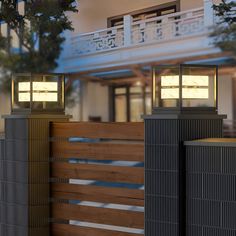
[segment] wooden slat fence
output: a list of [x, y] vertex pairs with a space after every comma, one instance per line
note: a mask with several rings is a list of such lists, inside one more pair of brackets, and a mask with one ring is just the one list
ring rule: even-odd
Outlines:
[[143, 123], [89, 123], [68, 122], [70, 123], [52, 123], [51, 126], [51, 194], [52, 202], [51, 209], [52, 225], [51, 232], [53, 236], [143, 236], [144, 220], [144, 169], [143, 165], [144, 159], [144, 127]]

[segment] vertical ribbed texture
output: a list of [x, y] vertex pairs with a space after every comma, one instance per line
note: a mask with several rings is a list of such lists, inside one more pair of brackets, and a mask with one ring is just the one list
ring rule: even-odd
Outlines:
[[2, 138], [0, 140], [0, 235], [2, 236], [4, 232], [3, 223], [4, 219], [3, 208], [4, 204], [3, 204], [5, 197], [6, 192], [5, 189], [4, 177], [5, 175], [4, 167], [5, 151], [5, 140], [6, 139]]
[[[1, 188], [4, 188], [3, 195], [0, 195], [4, 203], [0, 205], [0, 219], [1, 224], [0, 233], [1, 236], [49, 236], [49, 217], [50, 213], [49, 204], [49, 173], [50, 169], [49, 158], [49, 123], [54, 120], [59, 121], [64, 121], [68, 119], [58, 118], [55, 115], [55, 119], [40, 118], [33, 118], [29, 117], [23, 118], [7, 118], [5, 122], [5, 130], [6, 134], [5, 147], [6, 149], [3, 164], [0, 157], [0, 167], [3, 172], [0, 176], [1, 180]], [[2, 153], [1, 142], [0, 143], [0, 154]]]
[[[169, 119], [165, 120], [161, 119], [146, 119], [145, 122], [145, 236], [179, 236], [182, 231], [181, 227], [185, 226], [185, 222], [181, 222], [185, 214], [182, 198], [184, 197], [184, 191], [181, 189], [186, 187], [184, 182], [182, 187], [179, 183], [184, 181], [184, 175], [183, 170], [185, 163], [184, 161], [185, 153], [184, 149], [182, 145], [183, 141], [203, 138], [218, 137], [222, 137], [222, 120], [218, 119], [209, 120], [205, 119], [198, 120], [194, 119]], [[191, 182], [192, 184], [199, 180], [192, 176]], [[191, 190], [193, 194], [197, 194], [194, 189]], [[193, 235], [199, 236], [199, 234], [190, 234]], [[186, 230], [190, 232], [191, 228]]]
[[189, 236], [195, 236], [194, 228], [198, 227], [198, 236], [236, 236], [236, 148], [232, 147], [223, 147], [219, 145], [217, 146], [194, 146], [188, 145], [186, 148], [186, 165], [187, 171], [186, 175], [187, 181], [187, 221]]

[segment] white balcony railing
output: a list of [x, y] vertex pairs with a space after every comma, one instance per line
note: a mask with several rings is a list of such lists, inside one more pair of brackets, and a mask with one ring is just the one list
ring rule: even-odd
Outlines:
[[193, 36], [199, 34], [205, 33], [208, 31], [208, 27], [214, 24], [214, 14], [211, 0], [204, 0], [204, 7], [191, 10], [190, 11], [180, 12], [137, 22], [132, 22], [132, 17], [128, 15], [124, 17], [124, 23], [122, 26], [104, 29], [98, 31], [79, 35], [71, 38], [70, 47], [70, 56], [78, 56], [107, 51], [121, 48], [153, 43], [156, 43], [169, 40], [174, 40], [183, 37]]
[[160, 17], [158, 17], [138, 22], [132, 24], [132, 44], [149, 43], [161, 41], [174, 39], [177, 37], [182, 37], [195, 34], [204, 31], [204, 13], [203, 8], [199, 8], [201, 9], [196, 9], [191, 11], [176, 13]]
[[105, 29], [90, 33], [84, 34], [71, 38], [71, 55], [78, 55], [92, 53], [97, 52], [114, 49], [115, 48], [119, 48], [124, 46], [124, 28], [125, 27], [121, 26], [120, 27], [116, 27], [110, 28]]

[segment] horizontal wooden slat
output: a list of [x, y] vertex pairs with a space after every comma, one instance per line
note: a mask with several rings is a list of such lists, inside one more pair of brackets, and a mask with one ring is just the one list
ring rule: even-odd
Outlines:
[[111, 188], [98, 186], [88, 185], [66, 184], [58, 183], [54, 183], [51, 185], [52, 197], [55, 199], [76, 200], [87, 201], [91, 201], [105, 203], [110, 203], [130, 205], [139, 206], [144, 206], [144, 191], [136, 189], [118, 188]]
[[133, 161], [137, 161], [144, 162], [144, 144], [142, 143], [131, 144], [109, 143], [103, 142], [105, 143], [82, 143], [68, 142], [64, 142], [52, 142], [51, 147], [53, 157], [65, 158], [69, 158], [73, 157], [78, 158], [82, 158], [98, 160], [114, 160]]
[[118, 182], [129, 183], [144, 184], [144, 168], [140, 167], [135, 167], [113, 166], [105, 165], [83, 164], [73, 164], [62, 162], [55, 162], [51, 164], [51, 177], [59, 178], [74, 179], [78, 179], [95, 180], [111, 182]]
[[72, 225], [60, 224], [52, 224], [52, 236], [143, 236], [143, 234], [130, 233], [124, 232], [113, 231], [109, 230], [92, 228], [76, 226]]
[[134, 228], [143, 229], [144, 225], [144, 216], [143, 212], [138, 212], [123, 210], [114, 209], [102, 208], [87, 206], [68, 204], [52, 203], [52, 218], [60, 220], [76, 220], [93, 223], [104, 224]]
[[69, 122], [67, 123], [52, 123], [51, 130], [51, 137], [66, 137], [66, 138], [74, 136], [80, 137], [93, 138], [115, 139], [122, 140], [144, 140], [144, 125], [142, 122], [126, 123], [121, 122], [121, 123], [100, 123], [78, 122]]

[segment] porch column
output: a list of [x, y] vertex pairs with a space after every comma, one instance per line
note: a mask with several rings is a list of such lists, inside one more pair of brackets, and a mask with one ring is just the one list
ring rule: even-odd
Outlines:
[[131, 15], [125, 15], [124, 18], [124, 46], [128, 46], [132, 44], [132, 22], [133, 20]]
[[204, 0], [204, 23], [205, 27], [210, 27], [214, 25], [214, 17], [213, 2], [212, 0]]

